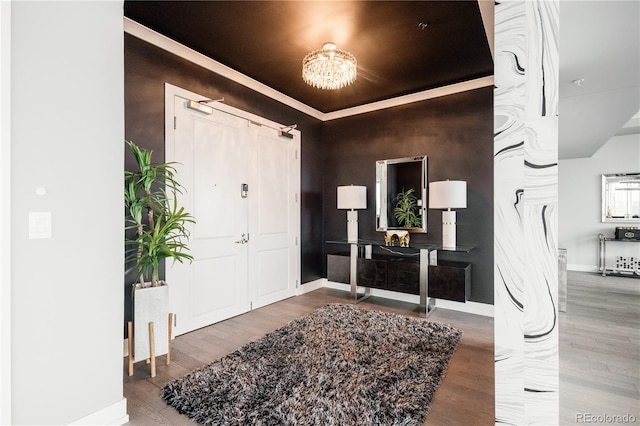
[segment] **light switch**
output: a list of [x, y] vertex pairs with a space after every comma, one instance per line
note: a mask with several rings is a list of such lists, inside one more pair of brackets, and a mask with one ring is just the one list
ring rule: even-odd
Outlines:
[[29, 239], [47, 239], [51, 238], [52, 234], [52, 216], [51, 212], [29, 212]]

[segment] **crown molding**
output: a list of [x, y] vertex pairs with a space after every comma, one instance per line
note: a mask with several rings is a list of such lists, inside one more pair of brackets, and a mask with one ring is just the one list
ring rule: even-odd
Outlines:
[[494, 81], [493, 76], [484, 77], [389, 99], [327, 113], [322, 112], [284, 94], [237, 71], [173, 40], [126, 17], [124, 17], [124, 32], [217, 74], [273, 99], [323, 122], [398, 106], [484, 87], [493, 86]]

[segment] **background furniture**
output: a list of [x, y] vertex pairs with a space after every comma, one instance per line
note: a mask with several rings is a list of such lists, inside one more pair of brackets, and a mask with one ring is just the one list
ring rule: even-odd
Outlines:
[[604, 276], [608, 275], [606, 274], [626, 277], [640, 278], [640, 267], [637, 259], [635, 259], [636, 267], [634, 268], [606, 268], [606, 246], [607, 242], [634, 243], [640, 243], [640, 240], [618, 239], [607, 237], [603, 234], [599, 234], [599, 271], [603, 277]]
[[567, 308], [567, 250], [563, 248], [559, 248], [558, 251], [558, 308], [560, 312], [566, 312]]
[[[439, 244], [414, 244], [410, 247], [383, 246], [379, 241], [359, 240], [354, 243], [342, 240], [326, 241], [338, 245], [349, 245], [350, 253], [327, 254], [327, 277], [329, 281], [345, 283], [351, 285], [351, 299], [358, 301], [370, 296], [372, 288], [420, 295], [419, 311], [427, 316], [435, 308], [436, 298], [465, 302], [469, 298], [471, 286], [471, 264], [461, 262], [437, 261], [437, 250], [443, 250], [461, 252], [468, 252], [474, 248], [470, 246], [457, 246], [456, 250], [443, 249]], [[363, 291], [359, 293], [359, 286]]]

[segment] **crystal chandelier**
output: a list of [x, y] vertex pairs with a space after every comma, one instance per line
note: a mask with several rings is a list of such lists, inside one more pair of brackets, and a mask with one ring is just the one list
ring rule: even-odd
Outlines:
[[343, 50], [337, 49], [335, 44], [331, 43], [325, 43], [321, 49], [313, 51], [305, 56], [303, 60], [302, 76], [304, 81], [310, 85], [322, 89], [333, 90], [341, 88], [354, 82], [357, 75], [356, 65], [357, 63], [355, 57], [350, 53]]

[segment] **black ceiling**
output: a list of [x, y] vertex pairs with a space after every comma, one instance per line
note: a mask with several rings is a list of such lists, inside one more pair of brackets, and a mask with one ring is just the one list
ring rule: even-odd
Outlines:
[[[305, 1], [125, 1], [125, 16], [313, 108], [325, 113], [494, 74], [493, 64], [477, 0], [471, 1], [332, 1], [325, 2]], [[350, 86], [332, 92], [307, 86], [301, 78], [301, 63], [304, 56], [329, 41], [354, 54], [358, 62], [358, 79]]]

